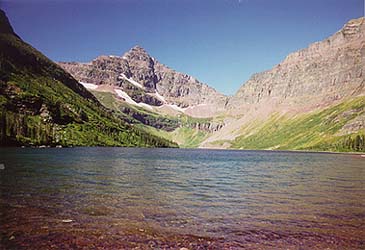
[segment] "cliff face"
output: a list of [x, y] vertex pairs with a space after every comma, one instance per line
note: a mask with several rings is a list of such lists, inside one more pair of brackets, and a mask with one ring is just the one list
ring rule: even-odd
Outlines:
[[253, 75], [238, 91], [235, 96], [230, 99], [229, 106], [232, 108], [245, 104], [258, 104], [263, 103], [268, 100], [278, 103], [289, 103], [292, 105], [306, 106], [317, 105], [324, 103], [330, 103], [348, 96], [364, 93], [365, 55], [365, 22], [363, 17], [349, 22], [338, 32], [324, 41], [318, 42], [311, 45], [307, 48], [288, 55], [286, 59], [272, 69], [264, 72]]
[[[122, 88], [123, 90], [128, 88], [126, 81], [131, 80], [141, 85], [141, 89], [146, 95], [158, 93], [167, 103], [177, 105], [182, 108], [190, 107], [202, 104], [224, 107], [227, 98], [212, 88], [190, 76], [176, 71], [160, 63], [149, 55], [143, 48], [136, 46], [122, 56], [101, 56], [89, 63], [75, 63], [77, 62], [67, 63], [62, 62], [58, 64], [80, 81], [100, 85], [107, 84]], [[154, 105], [157, 103], [146, 103]]]

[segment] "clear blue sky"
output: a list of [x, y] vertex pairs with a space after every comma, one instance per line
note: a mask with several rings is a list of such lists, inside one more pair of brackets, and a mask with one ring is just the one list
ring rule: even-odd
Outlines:
[[26, 41], [55, 61], [89, 61], [101, 54], [112, 55], [121, 55], [135, 45], [140, 45], [161, 62], [177, 70], [194, 76], [225, 94], [234, 94], [241, 85], [254, 73], [269, 69], [280, 62], [289, 53], [308, 46], [312, 42], [324, 39], [338, 30], [349, 20], [363, 15], [363, 0], [119, 0], [0, 0], [0, 8], [5, 10], [16, 32]]

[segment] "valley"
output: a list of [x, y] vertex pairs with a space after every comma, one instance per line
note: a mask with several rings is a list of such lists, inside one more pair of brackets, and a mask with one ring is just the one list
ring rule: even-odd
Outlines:
[[363, 14], [359, 1], [314, 1], [78, 1], [71, 1], [1, 1], [0, 17], [0, 249], [169, 249], [173, 250], [226, 249], [270, 250], [275, 249], [303, 249], [322, 250], [365, 249], [365, 18], [349, 19]]
[[0, 89], [1, 121], [1, 145], [34, 146], [47, 145], [58, 146], [127, 146], [238, 149], [341, 151], [364, 151], [365, 119], [364, 111], [365, 105], [365, 25], [364, 18], [350, 20], [341, 30], [324, 40], [310, 45], [306, 48], [290, 54], [281, 62], [271, 69], [254, 75], [232, 96], [225, 96], [192, 76], [178, 72], [161, 63], [140, 46], [135, 46], [122, 55], [102, 55], [89, 62], [53, 62], [23, 41], [14, 32], [4, 12], [1, 12], [1, 69]]
[[[121, 56], [101, 56], [88, 63], [64, 62], [58, 63], [97, 97], [99, 101], [116, 112], [128, 122], [136, 123], [138, 127], [153, 134], [173, 141], [182, 147], [255, 149], [315, 150], [324, 151], [364, 151], [365, 117], [363, 111], [364, 104], [365, 82], [363, 74], [365, 70], [365, 29], [364, 18], [350, 20], [342, 29], [323, 41], [312, 44], [306, 48], [288, 55], [283, 61], [270, 70], [255, 74], [232, 96], [225, 96], [191, 76], [177, 72], [160, 63], [140, 46], [136, 46]], [[349, 146], [347, 142], [356, 141], [357, 146]]]

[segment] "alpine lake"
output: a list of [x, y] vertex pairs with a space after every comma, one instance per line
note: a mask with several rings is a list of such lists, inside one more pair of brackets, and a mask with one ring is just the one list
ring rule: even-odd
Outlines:
[[81, 147], [77, 148], [0, 148], [0, 162], [4, 168], [0, 170], [0, 249], [222, 249], [365, 249], [365, 158], [360, 155], [324, 153], [258, 151], [187, 149], [169, 149]]

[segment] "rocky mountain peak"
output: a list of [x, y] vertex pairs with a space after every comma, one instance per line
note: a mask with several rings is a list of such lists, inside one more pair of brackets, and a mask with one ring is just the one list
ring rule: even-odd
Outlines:
[[[122, 57], [116, 56], [100, 56], [89, 63], [59, 63], [62, 67], [80, 81], [90, 83], [101, 85], [105, 84], [112, 85], [125, 90], [131, 92], [131, 88], [142, 85], [142, 89], [136, 89], [132, 99], [143, 92], [147, 96], [152, 96], [157, 93], [164, 98], [164, 102], [184, 108], [195, 106], [213, 104], [213, 110], [221, 110], [225, 105], [227, 98], [212, 88], [200, 82], [193, 77], [176, 71], [160, 63], [148, 54], [145, 49], [137, 45], [124, 54]], [[134, 101], [139, 102], [139, 98], [134, 98]], [[156, 102], [148, 103], [154, 105]]]
[[129, 66], [129, 71], [127, 75], [131, 76], [136, 81], [143, 85], [149, 92], [155, 92], [156, 84], [157, 80], [154, 73], [154, 61], [151, 56], [147, 53], [145, 49], [137, 45], [123, 55], [122, 59], [126, 60]]
[[361, 31], [364, 31], [365, 27], [365, 18], [363, 17], [360, 18], [351, 20], [347, 23], [344, 26], [340, 32], [346, 37], [348, 37], [352, 38], [360, 35], [361, 36], [365, 35], [363, 34], [365, 33]]
[[127, 60], [152, 60], [152, 58], [147, 52], [145, 49], [138, 45], [135, 46], [123, 55], [123, 58]]

